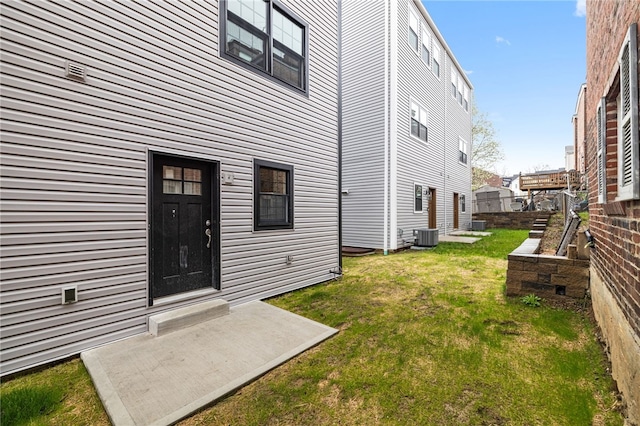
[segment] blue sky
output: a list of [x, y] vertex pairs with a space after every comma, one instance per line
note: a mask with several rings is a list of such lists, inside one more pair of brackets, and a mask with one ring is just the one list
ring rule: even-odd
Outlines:
[[493, 124], [506, 158], [496, 166], [496, 173], [505, 175], [529, 172], [542, 165], [558, 168], [564, 167], [564, 146], [573, 144], [573, 128], [570, 120], [574, 112], [579, 89], [586, 77], [586, 27], [583, 0], [515, 1], [493, 1], [421, 0], [474, 86], [474, 95], [479, 110], [486, 113]]

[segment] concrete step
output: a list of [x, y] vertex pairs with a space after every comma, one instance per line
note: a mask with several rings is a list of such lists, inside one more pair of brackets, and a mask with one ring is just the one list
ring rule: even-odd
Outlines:
[[154, 336], [159, 336], [203, 322], [229, 314], [229, 303], [222, 299], [215, 299], [213, 300], [180, 308], [174, 310], [153, 315], [149, 317], [149, 333]]

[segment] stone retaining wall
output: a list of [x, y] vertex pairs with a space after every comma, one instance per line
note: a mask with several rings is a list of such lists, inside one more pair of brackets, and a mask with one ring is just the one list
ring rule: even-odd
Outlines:
[[538, 255], [540, 239], [529, 238], [508, 256], [508, 265], [506, 287], [506, 296], [522, 296], [533, 294], [545, 299], [553, 299], [560, 300], [567, 297], [579, 299], [584, 298], [589, 285], [589, 260], [575, 259], [570, 259], [564, 256]]
[[534, 229], [533, 226], [536, 220], [540, 218], [547, 219], [554, 213], [539, 211], [527, 211], [523, 212], [507, 212], [485, 213], [474, 213], [472, 220], [481, 220], [486, 221], [487, 228], [525, 229]]

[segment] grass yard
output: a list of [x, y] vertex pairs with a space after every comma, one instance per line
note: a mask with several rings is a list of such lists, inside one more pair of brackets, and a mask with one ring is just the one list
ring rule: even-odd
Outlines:
[[[186, 425], [622, 425], [605, 356], [595, 338], [594, 327], [586, 315], [578, 310], [563, 310], [550, 306], [532, 307], [504, 296], [507, 254], [525, 239], [528, 231], [494, 230], [494, 234], [473, 245], [440, 243], [436, 249], [344, 259], [344, 278], [274, 298], [267, 302], [339, 329], [340, 333], [271, 372], [209, 408], [180, 423]], [[57, 396], [56, 389], [63, 389], [55, 404], [22, 424], [109, 424], [81, 362], [76, 359], [43, 371], [23, 376], [2, 384], [2, 424], [7, 426], [4, 399], [23, 388], [45, 389]]]

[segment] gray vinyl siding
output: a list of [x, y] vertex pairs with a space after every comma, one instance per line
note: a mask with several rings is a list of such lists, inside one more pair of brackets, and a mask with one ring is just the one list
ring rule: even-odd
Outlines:
[[384, 208], [385, 114], [385, 73], [384, 2], [368, 2], [365, 8], [360, 1], [343, 1], [342, 10], [343, 29], [342, 34], [343, 128], [342, 189], [349, 190], [349, 194], [343, 194], [343, 245], [358, 247], [383, 247]]
[[[463, 166], [458, 161], [458, 137], [462, 136], [470, 145], [471, 133], [471, 116], [450, 97], [450, 67], [455, 65], [445, 47], [439, 42], [441, 49], [441, 71], [439, 80], [409, 45], [407, 39], [409, 1], [400, 1], [399, 5], [398, 22], [398, 84], [398, 120], [399, 124], [398, 147], [398, 227], [403, 230], [404, 240], [416, 228], [428, 228], [428, 214], [426, 210], [422, 213], [414, 213], [414, 201], [413, 188], [415, 183], [436, 189], [437, 226], [441, 234], [453, 230], [453, 193], [466, 194], [468, 201], [471, 194], [470, 166]], [[409, 108], [411, 99], [429, 110], [428, 144], [411, 137], [409, 129]], [[437, 29], [430, 27], [418, 8], [411, 5], [417, 13], [421, 22], [428, 30], [434, 40]], [[459, 215], [459, 229], [466, 229], [470, 223], [470, 212], [467, 208], [467, 213]], [[405, 243], [400, 237], [397, 245]]]
[[[397, 168], [398, 202], [397, 206], [398, 228], [402, 229], [404, 240], [411, 236], [413, 229], [428, 227], [427, 201], [423, 200], [424, 208], [423, 213], [414, 213], [414, 183], [422, 184], [424, 188], [432, 187], [437, 189], [437, 199], [438, 225], [444, 201], [441, 196], [443, 183], [443, 177], [441, 173], [443, 169], [444, 119], [444, 110], [442, 106], [442, 83], [408, 44], [409, 1], [399, 1], [398, 6], [398, 46], [398, 79], [397, 84], [398, 98], [398, 164]], [[428, 110], [429, 117], [428, 126], [428, 142], [419, 141], [410, 135], [410, 104], [412, 100]], [[399, 237], [397, 245], [402, 246], [403, 242]], [[414, 8], [415, 13], [420, 17], [418, 10]]]
[[[263, 298], [331, 279], [339, 263], [337, 183], [338, 99], [337, 3], [326, 1], [312, 8], [304, 1], [285, 1], [286, 6], [309, 24], [309, 95], [287, 88], [219, 57], [217, 0], [194, 2], [2, 2], [2, 196], [1, 375], [69, 356], [98, 345], [147, 331], [147, 317], [152, 313], [211, 298], [224, 298], [235, 304]], [[222, 171], [234, 173], [234, 184], [220, 186], [221, 250], [221, 291], [161, 306], [148, 307], [148, 156], [150, 151], [182, 155], [219, 162]], [[294, 166], [295, 230], [253, 232], [253, 159], [269, 160]], [[87, 83], [73, 81], [64, 77], [65, 60], [87, 65]], [[61, 287], [78, 285], [78, 304], [60, 305]], [[287, 254], [293, 255], [293, 264], [285, 265]]]
[[[397, 216], [397, 229], [390, 229], [389, 234], [394, 240], [389, 242], [390, 248], [400, 248], [411, 243], [413, 229], [428, 227], [427, 199], [423, 200], [424, 209], [422, 213], [414, 213], [414, 184], [436, 189], [436, 224], [441, 234], [453, 231], [453, 192], [466, 196], [467, 204], [471, 198], [471, 182], [470, 165], [464, 166], [458, 162], [458, 139], [460, 135], [471, 144], [471, 114], [463, 110], [450, 96], [450, 66], [456, 66], [445, 43], [439, 39], [437, 29], [431, 26], [419, 7], [409, 0], [397, 1], [397, 20], [388, 24], [395, 27], [397, 38], [388, 49], [397, 51], [397, 80], [389, 82], [389, 89], [397, 94], [396, 115], [389, 118], [397, 124], [396, 190], [397, 202], [393, 207]], [[383, 249], [383, 213], [382, 184], [384, 177], [384, 144], [382, 128], [373, 135], [363, 135], [362, 139], [357, 138], [359, 120], [371, 117], [384, 100], [384, 89], [378, 89], [379, 81], [384, 75], [384, 53], [374, 49], [365, 56], [361, 45], [367, 43], [367, 48], [378, 45], [369, 42], [384, 36], [384, 26], [374, 24], [384, 19], [384, 9], [377, 3], [372, 3], [366, 8], [351, 5], [350, 14], [343, 13], [343, 30], [345, 34], [353, 34], [355, 48], [349, 49], [349, 39], [345, 36], [344, 60], [343, 117], [343, 165], [344, 187], [351, 192], [343, 197], [343, 244]], [[412, 7], [441, 50], [440, 65], [440, 78], [436, 77], [430, 68], [408, 44], [409, 7]], [[429, 114], [427, 143], [412, 137], [410, 131], [410, 104], [412, 100], [427, 109]], [[466, 229], [470, 226], [471, 211], [468, 206], [465, 213], [459, 213], [459, 229]], [[376, 192], [367, 192], [359, 199], [352, 188], [359, 188], [353, 182], [360, 182]], [[370, 156], [377, 152], [378, 162], [358, 163], [362, 154]], [[380, 235], [375, 239], [365, 239], [365, 235]], [[373, 211], [380, 220], [371, 222]], [[355, 63], [347, 73], [348, 60]], [[358, 115], [347, 109], [348, 104]]]

